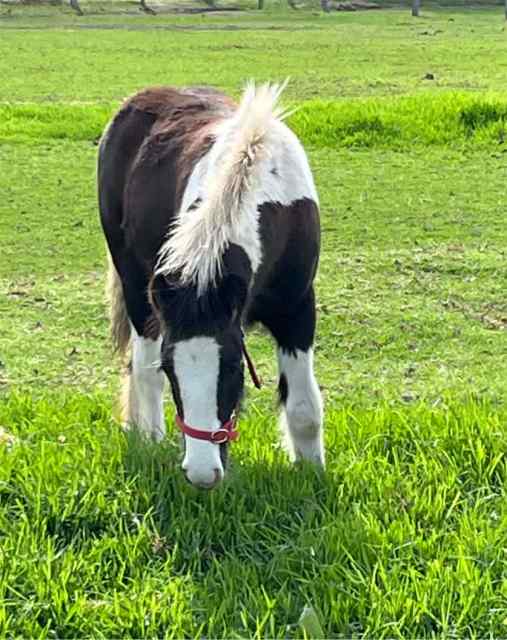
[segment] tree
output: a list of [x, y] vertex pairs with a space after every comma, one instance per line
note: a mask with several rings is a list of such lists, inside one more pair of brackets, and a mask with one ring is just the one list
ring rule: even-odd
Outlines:
[[143, 12], [153, 15], [156, 15], [156, 11], [155, 11], [150, 7], [146, 4], [145, 0], [140, 0], [140, 5]]
[[71, 7], [79, 16], [83, 16], [84, 15], [82, 9], [80, 8], [79, 1], [77, 0], [70, 0], [70, 5]]

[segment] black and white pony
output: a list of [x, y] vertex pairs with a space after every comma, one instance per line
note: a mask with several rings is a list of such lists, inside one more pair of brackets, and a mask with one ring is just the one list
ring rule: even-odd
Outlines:
[[299, 140], [283, 122], [284, 114], [277, 105], [281, 89], [274, 85], [250, 86], [246, 89], [238, 106], [225, 95], [208, 88], [150, 88], [127, 100], [107, 128], [101, 140], [98, 165], [98, 185], [101, 219], [110, 254], [109, 286], [112, 333], [117, 350], [131, 355], [125, 381], [124, 420], [157, 440], [165, 436], [163, 397], [166, 376], [170, 383], [177, 412], [176, 422], [184, 434], [185, 452], [182, 466], [188, 480], [197, 487], [212, 488], [224, 477], [228, 441], [236, 438], [235, 415], [244, 388], [244, 328], [258, 321], [268, 329], [277, 343], [282, 420], [291, 457], [324, 464], [321, 396], [312, 369], [316, 311], [313, 283], [318, 263], [320, 242], [318, 199], [308, 161]]

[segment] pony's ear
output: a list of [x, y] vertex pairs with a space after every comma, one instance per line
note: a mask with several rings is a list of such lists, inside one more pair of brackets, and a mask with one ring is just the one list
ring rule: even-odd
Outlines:
[[163, 309], [170, 305], [175, 295], [175, 291], [170, 278], [161, 274], [155, 274], [152, 278], [149, 284], [148, 291], [148, 297], [151, 305], [156, 313], [159, 317], [163, 315]]
[[227, 316], [233, 321], [240, 316], [246, 303], [248, 292], [248, 283], [240, 276], [236, 274], [226, 274], [223, 278], [219, 286], [219, 296]]

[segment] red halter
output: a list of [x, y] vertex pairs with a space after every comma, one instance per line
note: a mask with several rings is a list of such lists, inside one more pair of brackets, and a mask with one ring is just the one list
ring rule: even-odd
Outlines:
[[[197, 439], [211, 442], [215, 444], [221, 444], [236, 440], [239, 437], [239, 433], [236, 429], [236, 419], [232, 418], [223, 424], [218, 430], [212, 431], [198, 429], [187, 425], [179, 415], [176, 415], [176, 423], [178, 427], [184, 434]], [[242, 343], [242, 351], [247, 364], [250, 375], [256, 388], [260, 389], [262, 385], [261, 381], [257, 374], [255, 367], [247, 351], [244, 341]]]
[[242, 344], [242, 352], [247, 364], [248, 369], [253, 383], [256, 388], [259, 389], [262, 387], [262, 383], [256, 372], [255, 367], [252, 360], [249, 355], [248, 351], [247, 351], [245, 343], [243, 339]]
[[176, 414], [176, 424], [183, 433], [194, 438], [211, 442], [215, 444], [222, 444], [227, 442], [236, 440], [239, 436], [239, 432], [235, 428], [235, 420], [232, 419], [223, 424], [218, 430], [212, 431], [203, 430], [194, 428], [186, 424], [180, 416]]

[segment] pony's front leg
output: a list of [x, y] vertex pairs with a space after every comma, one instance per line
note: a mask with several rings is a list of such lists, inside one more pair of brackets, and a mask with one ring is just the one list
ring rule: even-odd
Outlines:
[[165, 375], [160, 367], [162, 336], [154, 340], [139, 336], [132, 326], [132, 356], [130, 369], [125, 382], [124, 393], [124, 418], [128, 426], [137, 427], [142, 433], [158, 441], [162, 440], [166, 431], [164, 415], [163, 397], [165, 382]]
[[323, 408], [321, 395], [313, 370], [313, 347], [316, 320], [315, 301], [313, 289], [310, 290], [306, 298], [298, 303], [294, 311], [271, 315], [262, 320], [271, 332], [277, 343], [278, 349], [279, 380], [279, 390], [282, 406], [281, 423], [289, 453], [294, 460], [309, 460], [324, 466], [325, 460], [322, 423], [323, 419]]
[[323, 409], [320, 391], [315, 378], [313, 368], [313, 350], [310, 346], [306, 351], [298, 349], [290, 351], [279, 346], [278, 351], [279, 375], [279, 391], [282, 404], [281, 423], [286, 439], [289, 453], [294, 460], [308, 460], [323, 465], [325, 460], [322, 423], [323, 417]]

